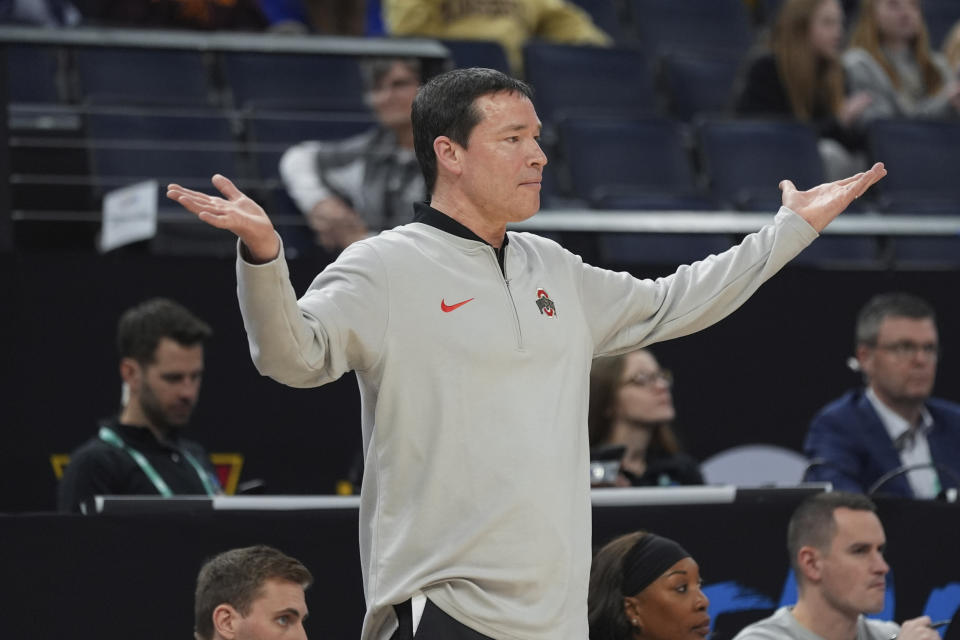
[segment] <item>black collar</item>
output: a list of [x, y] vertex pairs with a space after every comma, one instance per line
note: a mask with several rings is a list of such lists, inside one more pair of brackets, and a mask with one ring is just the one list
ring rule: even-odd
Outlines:
[[[468, 228], [448, 215], [432, 207], [425, 202], [416, 202], [414, 206], [414, 221], [432, 226], [450, 234], [463, 238], [480, 242], [492, 246]], [[509, 239], [505, 232], [501, 248], [496, 253], [501, 253], [508, 243]]]

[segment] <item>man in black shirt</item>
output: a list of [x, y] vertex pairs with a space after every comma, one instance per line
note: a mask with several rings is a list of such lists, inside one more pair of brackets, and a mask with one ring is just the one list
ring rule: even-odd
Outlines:
[[86, 501], [96, 495], [213, 495], [221, 491], [205, 451], [199, 444], [180, 437], [179, 431], [187, 425], [198, 398], [203, 371], [203, 343], [212, 333], [210, 327], [176, 302], [158, 298], [149, 300], [126, 311], [119, 320], [117, 337], [124, 396], [119, 416], [101, 423], [96, 435], [74, 452], [59, 486], [58, 508], [61, 512], [84, 511]]

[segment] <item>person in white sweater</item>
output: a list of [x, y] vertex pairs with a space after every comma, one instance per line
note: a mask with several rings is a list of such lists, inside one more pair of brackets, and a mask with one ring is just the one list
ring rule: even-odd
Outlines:
[[924, 616], [906, 621], [900, 626], [892, 622], [865, 618], [863, 614], [881, 612], [884, 606], [887, 573], [890, 569], [883, 556], [886, 545], [885, 533], [872, 501], [864, 495], [837, 491], [817, 494], [804, 501], [793, 513], [788, 526], [787, 545], [798, 588], [798, 601], [793, 607], [783, 606], [771, 616], [747, 626], [733, 640], [934, 640], [940, 636], [931, 626], [931, 618]]
[[539, 144], [540, 125], [527, 84], [490, 69], [459, 69], [436, 76], [419, 91], [413, 109], [415, 147], [431, 201], [417, 207], [414, 222], [351, 245], [320, 274], [299, 301], [292, 289], [278, 236], [265, 212], [220, 174], [212, 179], [222, 199], [170, 184], [167, 195], [210, 224], [239, 236], [238, 293], [253, 358], [260, 372], [297, 388], [321, 385], [354, 370], [361, 390], [364, 469], [360, 511], [360, 554], [367, 606], [361, 639], [473, 639], [582, 640], [587, 636], [587, 589], [591, 556], [587, 392], [591, 359], [698, 331], [731, 313], [885, 172], [881, 163], [861, 174], [800, 193], [787, 179], [781, 183], [784, 206], [771, 223], [731, 250], [679, 269], [669, 277], [646, 281], [587, 265], [552, 241], [527, 233], [506, 232], [506, 224], [531, 218], [539, 209], [542, 172], [547, 160]]

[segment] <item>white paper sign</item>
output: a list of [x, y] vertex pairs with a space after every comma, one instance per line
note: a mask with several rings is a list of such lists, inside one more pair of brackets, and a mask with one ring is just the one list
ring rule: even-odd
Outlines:
[[100, 252], [105, 252], [130, 243], [151, 238], [156, 235], [159, 185], [156, 180], [149, 180], [111, 191], [104, 196], [102, 212], [102, 225], [99, 246]]

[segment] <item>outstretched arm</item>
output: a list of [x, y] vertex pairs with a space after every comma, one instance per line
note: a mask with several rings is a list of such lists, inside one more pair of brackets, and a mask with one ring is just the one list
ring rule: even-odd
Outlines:
[[218, 228], [229, 230], [239, 237], [249, 252], [252, 261], [259, 263], [269, 262], [279, 256], [280, 242], [271, 221], [262, 208], [244, 194], [226, 177], [219, 174], [212, 177], [212, 183], [224, 197], [212, 196], [174, 184], [168, 185], [167, 197], [177, 202], [204, 222]]
[[795, 212], [807, 221], [819, 233], [852, 202], [887, 173], [882, 163], [877, 163], [869, 170], [835, 182], [823, 184], [806, 191], [798, 191], [790, 180], [783, 180], [779, 185], [782, 192], [782, 204]]

